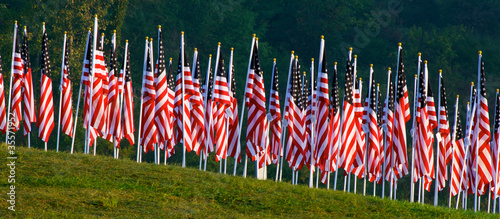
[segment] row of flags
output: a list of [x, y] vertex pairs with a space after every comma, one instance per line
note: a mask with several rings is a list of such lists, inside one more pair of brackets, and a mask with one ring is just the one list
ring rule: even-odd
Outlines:
[[[471, 84], [471, 94], [467, 109], [465, 131], [462, 130], [458, 109], [458, 95], [452, 127], [449, 117], [443, 76], [440, 71], [437, 108], [430, 84], [427, 62], [418, 57], [414, 104], [410, 109], [402, 45], [398, 46], [398, 58], [395, 78], [389, 68], [385, 101], [375, 80], [373, 66], [370, 67], [366, 97], [362, 98], [363, 81], [356, 76], [357, 58], [350, 49], [345, 65], [345, 88], [342, 103], [340, 99], [337, 62], [329, 73], [324, 38], [321, 38], [317, 76], [314, 77], [314, 59], [311, 64], [310, 82], [303, 71], [298, 57], [291, 53], [283, 114], [281, 110], [277, 62], [273, 61], [268, 106], [266, 102], [264, 77], [259, 58], [258, 39], [253, 36], [242, 109], [238, 107], [232, 49], [227, 68], [219, 42], [213, 72], [211, 54], [204, 81], [196, 48], [191, 67], [185, 49], [184, 34], [182, 34], [177, 70], [175, 75], [172, 59], [167, 62], [163, 45], [161, 25], [158, 29], [157, 60], [152, 38], [146, 38], [141, 95], [138, 140], [134, 137], [133, 98], [128, 41], [125, 45], [123, 67], [118, 69], [116, 49], [116, 32], [112, 37], [108, 60], [104, 47], [104, 35], [99, 35], [97, 16], [92, 31], [88, 30], [80, 87], [84, 86], [83, 126], [85, 130], [85, 154], [93, 147], [95, 155], [95, 138], [100, 137], [114, 143], [116, 159], [121, 140], [127, 139], [130, 144], [138, 143], [138, 162], [143, 152], [155, 152], [155, 162], [159, 163], [159, 151], [164, 150], [166, 159], [175, 154], [175, 145], [182, 143], [184, 153], [194, 151], [205, 163], [210, 153], [215, 152], [215, 160], [222, 163], [229, 156], [235, 158], [235, 165], [242, 161], [240, 141], [245, 108], [248, 112], [244, 155], [256, 162], [258, 169], [274, 164], [278, 165], [277, 174], [282, 171], [283, 158], [294, 172], [306, 166], [311, 170], [321, 172], [320, 182], [330, 185], [330, 174], [342, 168], [345, 175], [367, 179], [375, 184], [390, 182], [395, 195], [398, 180], [411, 173], [412, 190], [411, 201], [414, 197], [414, 184], [420, 182], [422, 189], [429, 191], [434, 180], [436, 193], [443, 190], [449, 181], [450, 196], [473, 194], [477, 197], [490, 191], [495, 197], [500, 194], [499, 184], [500, 98], [497, 91], [493, 137], [490, 132], [488, 107], [485, 88], [484, 62], [480, 53], [478, 69], [478, 93]], [[10, 128], [17, 132], [22, 119], [25, 137], [31, 132], [31, 123], [36, 122], [39, 129], [39, 138], [47, 143], [55, 125], [51, 72], [47, 33], [44, 27], [42, 38], [40, 96], [37, 116], [35, 116], [33, 87], [26, 28], [20, 46], [17, 23], [14, 28], [13, 55], [9, 105], [5, 105], [3, 76], [0, 80], [0, 130], [5, 133]], [[60, 106], [58, 124], [58, 140], [60, 131], [74, 139], [77, 119], [73, 114], [68, 45], [65, 33], [60, 88]], [[414, 115], [410, 131], [412, 140], [411, 159], [408, 159], [407, 130], [411, 109]], [[0, 60], [0, 77], [3, 71]]]

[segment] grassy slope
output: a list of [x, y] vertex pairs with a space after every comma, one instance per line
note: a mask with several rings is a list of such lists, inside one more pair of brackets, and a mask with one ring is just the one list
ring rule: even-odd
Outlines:
[[[17, 147], [18, 158], [16, 169], [17, 184], [16, 213], [8, 212], [6, 201], [0, 202], [0, 216], [35, 217], [161, 217], [255, 217], [357, 217], [451, 217], [455, 218], [486, 217], [492, 216], [484, 213], [475, 214], [471, 212], [457, 211], [439, 207], [424, 206], [406, 202], [383, 200], [379, 198], [367, 197], [322, 189], [310, 189], [303, 185], [292, 186], [287, 183], [276, 183], [272, 181], [263, 181], [203, 172], [192, 168], [181, 168], [177, 166], [159, 166], [145, 163], [141, 164], [128, 160], [114, 160], [109, 157], [49, 152], [21, 147]], [[0, 184], [1, 198], [5, 201], [8, 186], [6, 179], [8, 173], [6, 167], [3, 163], [0, 167]], [[6, 163], [7, 152], [5, 145], [0, 145], [0, 154], [2, 161]]]

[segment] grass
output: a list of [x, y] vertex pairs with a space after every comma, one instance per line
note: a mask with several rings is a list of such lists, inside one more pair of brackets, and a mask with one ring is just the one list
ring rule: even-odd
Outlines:
[[84, 218], [99, 217], [144, 218], [190, 217], [199, 218], [225, 217], [234, 218], [244, 217], [323, 218], [328, 217], [381, 218], [423, 218], [483, 218], [496, 216], [482, 212], [476, 214], [470, 211], [456, 210], [398, 201], [383, 200], [377, 197], [370, 197], [323, 189], [311, 189], [303, 185], [293, 186], [288, 183], [278, 183], [247, 178], [228, 176], [215, 173], [203, 172], [193, 168], [184, 168], [174, 165], [157, 165], [146, 163], [139, 164], [130, 160], [115, 160], [110, 157], [62, 153], [17, 147], [16, 176], [16, 212], [7, 209], [6, 194], [10, 185], [7, 181], [8, 172], [7, 165], [7, 145], [1, 144], [0, 153], [3, 163], [0, 167], [0, 188], [2, 201], [0, 203], [0, 217], [48, 217], [52, 218], [69, 217]]

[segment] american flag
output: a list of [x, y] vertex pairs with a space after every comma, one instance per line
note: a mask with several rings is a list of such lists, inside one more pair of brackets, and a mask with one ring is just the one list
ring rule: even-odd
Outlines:
[[303, 110], [304, 104], [301, 88], [302, 81], [298, 61], [298, 57], [295, 57], [292, 64], [292, 76], [290, 82], [291, 83], [287, 100], [288, 104], [287, 110], [288, 118], [287, 131], [288, 129], [287, 138], [287, 156], [286, 158], [289, 163], [290, 167], [298, 169], [302, 167], [305, 159], [303, 155], [305, 150], [306, 136], [305, 120], [304, 109]]
[[445, 186], [445, 181], [448, 180], [447, 173], [447, 169], [446, 167], [450, 160], [451, 160], [452, 152], [450, 133], [447, 112], [446, 92], [445, 89], [443, 79], [441, 72], [440, 73], [440, 102], [439, 100], [440, 105], [438, 106], [439, 112], [439, 117], [438, 131], [439, 135], [436, 134], [438, 142], [439, 150], [438, 165], [439, 169], [439, 173], [437, 177], [438, 188], [440, 192]]
[[492, 172], [491, 168], [492, 164], [491, 158], [490, 139], [489, 114], [488, 113], [488, 103], [486, 98], [485, 83], [484, 61], [480, 53], [479, 58], [480, 65], [478, 72], [478, 77], [479, 91], [476, 100], [476, 116], [474, 120], [475, 121], [474, 130], [472, 141], [472, 153], [477, 157], [473, 169], [476, 169], [476, 177], [480, 177], [476, 180], [477, 182], [474, 193], [477, 195], [484, 195], [484, 187], [492, 181]]
[[[229, 93], [232, 104], [231, 111], [232, 112], [229, 118], [229, 140], [228, 155], [234, 158], [239, 162], [241, 161], [241, 157], [240, 142], [238, 141], [239, 137], [239, 133], [240, 128], [238, 118], [238, 101], [236, 97], [236, 85], [235, 72], [232, 59], [230, 65], [230, 73], [228, 74], [229, 78], [230, 92]], [[230, 52], [233, 53], [233, 51]]]
[[380, 87], [378, 83], [377, 86], [377, 94], [378, 92], [377, 99], [377, 119], [379, 131], [379, 165], [379, 171], [376, 179], [378, 184], [382, 184], [383, 176], [383, 168], [382, 170], [384, 163], [384, 143], [383, 120], [383, 104], [382, 106]]
[[[104, 92], [103, 86], [107, 83], [108, 76], [105, 59], [103, 45], [103, 39], [96, 34], [95, 33], [94, 38], [96, 47], [94, 49], [94, 55], [91, 66], [93, 83], [92, 81], [93, 88], [91, 94], [92, 92], [91, 126], [97, 130], [99, 135], [106, 133], [106, 104], [107, 100], [104, 96], [108, 94]], [[96, 21], [95, 27], [97, 30], [97, 19]], [[96, 33], [99, 31], [95, 30], [94, 32]]]
[[231, 108], [231, 101], [230, 99], [226, 71], [225, 73], [224, 62], [220, 49], [220, 45], [219, 44], [218, 53], [218, 58], [217, 70], [215, 76], [215, 80], [213, 94], [213, 100], [216, 104], [217, 114], [215, 126], [216, 155], [216, 163], [226, 158], [228, 146], [227, 129], [227, 123], [228, 115], [226, 110]]
[[124, 85], [124, 97], [123, 118], [124, 116], [123, 125], [123, 136], [129, 141], [130, 145], [133, 145], [135, 141], [134, 138], [135, 126], [134, 128], [133, 107], [133, 94], [132, 81], [130, 69], [130, 52], [126, 46], [125, 56], [126, 62], [123, 63], [124, 67], [123, 66], [125, 76]]
[[[330, 142], [331, 152], [329, 164], [332, 165], [329, 167], [331, 172], [337, 171], [338, 167], [338, 162], [340, 142], [340, 113], [339, 92], [337, 74], [337, 66], [335, 62], [332, 78], [332, 88], [330, 98], [330, 126], [331, 134], [330, 132], [331, 138]], [[321, 181], [324, 182], [326, 181]]]
[[82, 69], [82, 73], [81, 82], [85, 85], [84, 94], [84, 100], [83, 123], [83, 129], [90, 129], [90, 136], [88, 136], [88, 144], [91, 145], [97, 136], [97, 130], [90, 125], [89, 116], [90, 118], [90, 98], [91, 76], [90, 72], [91, 68], [91, 63], [93, 47], [93, 38], [90, 31], [89, 29], [87, 37], [86, 52]]
[[214, 136], [215, 132], [214, 128], [215, 128], [214, 120], [216, 117], [216, 104], [213, 100], [212, 95], [213, 97], [213, 84], [214, 78], [211, 67], [211, 56], [210, 56], [206, 78], [204, 88], [204, 92], [205, 112], [204, 110], [205, 116], [205, 125], [206, 143], [203, 149], [205, 151], [204, 155], [206, 160], [210, 152], [214, 151]]
[[306, 134], [306, 142], [305, 147], [302, 153], [305, 158], [305, 163], [311, 171], [311, 153], [313, 149], [312, 134], [312, 128], [313, 104], [313, 98], [314, 88], [313, 81], [310, 83], [308, 83], [305, 70], [302, 75], [303, 81], [302, 85], [303, 104], [305, 120]]
[[328, 78], [327, 61], [326, 56], [326, 52], [324, 48], [324, 39], [322, 39], [322, 46], [323, 50], [320, 56], [319, 64], [320, 66], [318, 73], [317, 86], [318, 90], [317, 95], [317, 115], [315, 131], [315, 153], [314, 157], [316, 164], [321, 170], [322, 176], [326, 173], [331, 171], [331, 151], [330, 132], [329, 113], [330, 99], [329, 95]]
[[120, 102], [118, 86], [118, 78], [121, 77], [117, 67], [116, 46], [116, 34], [114, 34], [112, 40], [110, 60], [109, 87], [107, 97], [107, 126], [107, 140], [112, 141], [114, 140], [119, 143], [122, 137], [121, 128], [121, 123]]
[[146, 153], [151, 150], [154, 150], [153, 144], [157, 143], [157, 128], [154, 123], [155, 101], [156, 92], [154, 85], [154, 76], [152, 58], [152, 42], [148, 44], [146, 41], [146, 55], [144, 67], [142, 90], [142, 110], [141, 131], [139, 139], [141, 140], [140, 145], [143, 146]]
[[[70, 51], [68, 42], [66, 41], [65, 49], [64, 53], [63, 66], [62, 71], [63, 75], [61, 83], [62, 102], [61, 103], [60, 123], [63, 132], [73, 138], [73, 132], [72, 127], [73, 129], [72, 101], [71, 82], [70, 78], [69, 57], [69, 51]], [[26, 106], [25, 109], [25, 122], [27, 119]], [[31, 79], [30, 79], [28, 84], [31, 84]], [[25, 96], [25, 104], [26, 102], [26, 94]], [[30, 97], [32, 94], [30, 91]], [[26, 81], [26, 76], [25, 79]]]
[[384, 112], [384, 121], [386, 137], [385, 147], [384, 154], [384, 161], [385, 159], [384, 166], [385, 170], [384, 175], [384, 179], [388, 181], [392, 181], [393, 179], [391, 170], [395, 169], [392, 161], [393, 153], [392, 135], [393, 131], [394, 113], [394, 104], [395, 99], [394, 92], [395, 88], [392, 82], [390, 80], [387, 87], [388, 91], [385, 101]]
[[81, 80], [84, 85], [89, 86], [90, 86], [90, 65], [91, 57], [93, 46], [93, 41], [92, 43], [93, 38], [91, 34], [90, 28], [87, 35], [87, 36], [84, 61], [82, 68], [82, 73]]
[[204, 146], [205, 142], [204, 114], [203, 109], [204, 111], [204, 106], [203, 97], [201, 93], [201, 71], [200, 64], [198, 56], [198, 51], [195, 49], [193, 61], [194, 66], [193, 71], [194, 78], [193, 76], [194, 95], [190, 96], [190, 100], [192, 107], [191, 116], [192, 132], [192, 138], [193, 150], [199, 155], [201, 150]]
[[21, 55], [23, 62], [24, 69], [23, 84], [22, 89], [24, 106], [23, 107], [23, 115], [24, 123], [23, 121], [24, 133], [25, 137], [31, 130], [31, 123], [36, 121], [35, 108], [33, 88], [32, 75], [30, 57], [28, 47], [27, 34], [27, 30], [25, 27], [24, 31], [22, 48]]
[[283, 154], [281, 146], [281, 135], [282, 131], [281, 120], [281, 114], [279, 98], [279, 79], [278, 81], [279, 76], [278, 69], [275, 60], [273, 64], [272, 80], [270, 88], [271, 88], [270, 92], [269, 111], [272, 119], [270, 122], [270, 134], [269, 136], [270, 140], [270, 144], [272, 156], [272, 163], [277, 164], [279, 156], [281, 158]]
[[466, 158], [467, 162], [467, 178], [468, 182], [467, 186], [468, 190], [468, 194], [472, 194], [476, 184], [475, 177], [475, 172], [473, 168], [475, 169], [475, 162], [476, 158], [475, 153], [476, 149], [472, 147], [476, 144], [472, 144], [474, 126], [475, 122], [475, 111], [476, 103], [475, 105], [476, 99], [476, 89], [473, 82], [471, 82], [470, 102], [468, 102], [467, 114], [466, 119], [466, 128], [464, 140], [466, 148], [469, 148], [469, 152]]
[[397, 85], [395, 101], [394, 123], [392, 136], [394, 155], [394, 159], [395, 163], [393, 165], [399, 169], [398, 173], [400, 173], [396, 175], [397, 179], [401, 178], [403, 176], [408, 174], [408, 162], [406, 148], [406, 122], [408, 122], [410, 118], [409, 102], [408, 97], [408, 93], [406, 83], [406, 78], [404, 70], [403, 57], [403, 51], [400, 45], [398, 54], [399, 56], [398, 64], [397, 81], [396, 85]]
[[[267, 121], [266, 117], [265, 96], [265, 91], [263, 82], [263, 78], [261, 70], [260, 60], [258, 52], [258, 41], [255, 41], [252, 53], [252, 57], [248, 74], [246, 93], [248, 112], [247, 128], [246, 147], [246, 154], [254, 160], [256, 155], [265, 148], [265, 142], [262, 137], [265, 135], [265, 128]], [[251, 88], [248, 87], [249, 81], [253, 82]]]
[[164, 50], [162, 39], [162, 34], [161, 29], [158, 29], [158, 35], [159, 53], [157, 62], [156, 69], [154, 76], [154, 87], [156, 88], [155, 93], [155, 104], [154, 123], [157, 128], [158, 140], [158, 144], [160, 149], [164, 150], [167, 139], [167, 130], [169, 126], [167, 119], [168, 119], [167, 112], [168, 103], [167, 76], [165, 59]]
[[375, 81], [373, 74], [373, 69], [374, 68], [370, 67], [370, 78], [372, 78], [369, 99], [367, 114], [368, 130], [368, 145], [369, 143], [367, 154], [367, 171], [370, 183], [378, 178], [380, 174], [380, 138], [378, 123], [377, 107], [377, 93]]
[[173, 71], [172, 59], [170, 58], [168, 74], [167, 81], [167, 112], [166, 110], [167, 118], [166, 117], [167, 121], [166, 133], [167, 141], [166, 145], [167, 157], [168, 158], [174, 154], [175, 150], [174, 146], [177, 144], [174, 133], [174, 109], [175, 87], [175, 81]]
[[499, 132], [500, 124], [500, 101], [499, 90], [497, 89], [496, 97], [495, 112], [495, 118], [492, 141], [491, 143], [492, 145], [492, 165], [493, 163], [492, 170], [492, 174], [494, 181], [492, 181], [492, 185], [491, 186], [493, 194], [494, 194], [498, 195], [499, 191], [499, 161], [498, 156], [499, 158], [500, 136], [500, 130]]
[[[362, 126], [363, 122], [362, 118], [365, 113], [365, 108], [369, 108], [367, 104], [366, 107], [363, 106], [361, 94], [362, 94], [362, 81], [359, 77], [359, 81], [355, 82], [354, 97], [354, 110], [356, 118], [355, 121], [356, 142], [354, 159], [352, 167], [352, 173], [360, 178], [364, 177], [365, 171], [365, 156], [366, 150], [365, 143], [366, 145], [365, 138], [365, 132]], [[354, 60], [354, 72], [356, 72], [356, 57]], [[356, 79], [356, 73], [355, 76]]]
[[24, 69], [22, 56], [21, 53], [21, 49], [19, 45], [17, 30], [17, 23], [14, 38], [14, 42], [15, 46], [14, 50], [12, 66], [13, 71], [12, 74], [13, 76], [11, 80], [13, 81], [11, 90], [12, 94], [11, 99], [11, 110], [12, 118], [8, 114], [9, 122], [12, 121], [12, 131], [15, 132], [20, 128], [21, 112], [21, 90], [23, 78], [23, 73]]
[[53, 102], [52, 85], [50, 65], [49, 55], [48, 48], [48, 40], [46, 31], [44, 31], [42, 41], [41, 64], [41, 94], [40, 98], [39, 111], [37, 123], [37, 127], [39, 127], [39, 132], [38, 137], [44, 141], [44, 142], [48, 142], [51, 133], [54, 127], [54, 119]]
[[466, 188], [467, 179], [465, 173], [465, 156], [466, 152], [460, 119], [458, 108], [458, 96], [455, 107], [456, 111], [455, 117], [454, 132], [453, 140], [455, 141], [452, 143], [453, 149], [452, 166], [451, 181], [451, 185], [450, 189], [451, 191], [451, 195], [454, 196], [458, 194], [458, 192], [465, 190]]
[[[185, 48], [182, 45], [179, 51], [179, 57], [177, 73], [177, 77], [175, 91], [174, 108], [175, 110], [174, 115], [177, 126], [177, 132], [176, 139], [182, 141], [188, 152], [192, 151], [191, 119], [191, 110], [190, 112], [191, 104], [189, 101], [190, 96], [194, 94], [194, 88], [192, 82], [190, 69], [189, 64], [186, 57], [186, 53], [182, 51]], [[184, 66], [182, 63], [182, 53], [184, 53]], [[184, 85], [184, 95], [183, 97], [182, 89]]]
[[1, 53], [0, 55], [0, 131], [4, 134], [6, 133], [7, 129], [6, 109], [5, 104], [4, 84], [3, 81], [3, 70], [1, 58]]
[[426, 62], [421, 69], [419, 79], [419, 106], [417, 107], [416, 124], [417, 132], [416, 149], [417, 157], [416, 155], [417, 178], [424, 177], [424, 187], [428, 192], [430, 189], [430, 185], [434, 176], [434, 172], [433, 170], [434, 164], [432, 141], [432, 125], [430, 122], [429, 109], [428, 105], [429, 101], [428, 94], [430, 93], [429, 90], [427, 62]]
[[354, 80], [354, 76], [350, 58], [346, 61], [345, 88], [343, 106], [343, 111], [341, 121], [342, 130], [341, 143], [339, 163], [341, 167], [349, 173], [351, 172], [351, 168], [353, 163], [356, 156], [356, 126], [357, 122], [354, 120], [358, 119], [354, 113], [354, 94], [353, 90]]

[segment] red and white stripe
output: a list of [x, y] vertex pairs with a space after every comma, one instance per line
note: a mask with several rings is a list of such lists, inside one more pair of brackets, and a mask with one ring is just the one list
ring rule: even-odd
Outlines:
[[[62, 96], [61, 109], [61, 119], [60, 123], [62, 130], [62, 132], [71, 137], [73, 137], [73, 128], [72, 101], [71, 82], [69, 78], [69, 52], [68, 43], [66, 43], [66, 49], [63, 62], [63, 75], [62, 79], [63, 79], [61, 87]], [[26, 103], [25, 105], [25, 121], [29, 113], [26, 113]], [[25, 104], [27, 98], [25, 94]], [[31, 83], [31, 78], [29, 80]]]
[[157, 143], [157, 128], [154, 123], [155, 104], [155, 100], [156, 92], [154, 85], [154, 76], [152, 60], [152, 42], [150, 42], [148, 47], [146, 44], [146, 50], [145, 67], [143, 75], [142, 94], [142, 118], [141, 122], [140, 145], [143, 146], [146, 153], [151, 150], [154, 150], [153, 144]]
[[31, 66], [28, 47], [27, 38], [27, 31], [25, 27], [23, 38], [22, 55], [24, 69], [23, 84], [22, 90], [24, 106], [23, 107], [23, 120], [24, 120], [23, 124], [24, 136], [31, 132], [31, 123], [36, 121], [35, 108], [33, 88], [32, 75]]
[[3, 72], [2, 68], [1, 53], [0, 55], [0, 131], [4, 134], [6, 133], [7, 129], [6, 107], [5, 100], [5, 94], [4, 92], [5, 88], [3, 80]]
[[198, 56], [198, 52], [195, 50], [194, 54], [193, 63], [194, 67], [193, 68], [193, 80], [194, 94], [190, 97], [190, 101], [192, 106], [191, 119], [192, 140], [193, 150], [199, 155], [201, 150], [205, 145], [205, 126], [204, 121], [205, 123], [204, 112], [204, 103], [202, 94], [200, 93], [201, 73]]
[[48, 43], [47, 34], [44, 30], [42, 42], [42, 57], [41, 80], [41, 93], [40, 98], [39, 111], [37, 123], [37, 127], [39, 127], [39, 132], [38, 137], [44, 141], [44, 142], [48, 142], [51, 133], [54, 127], [54, 117], [53, 102], [52, 85], [52, 81], [50, 77], [50, 65], [48, 49]]
[[135, 131], [133, 113], [133, 92], [131, 76], [130, 67], [130, 52], [127, 45], [125, 53], [126, 59], [127, 60], [124, 64], [124, 72], [125, 76], [124, 85], [124, 92], [123, 99], [124, 103], [123, 108], [123, 132], [122, 130], [123, 137], [127, 139], [132, 146], [135, 143], [134, 134]]
[[11, 110], [12, 118], [9, 114], [9, 122], [12, 121], [11, 127], [13, 132], [16, 132], [20, 128], [21, 114], [21, 90], [23, 78], [24, 67], [20, 49], [18, 44], [17, 33], [15, 39], [15, 50], [12, 65], [13, 72], [12, 75], [12, 88], [11, 93], [12, 91], [11, 102]]
[[269, 136], [270, 140], [270, 145], [272, 157], [272, 162], [277, 165], [278, 163], [278, 158], [283, 156], [283, 154], [280, 142], [281, 142], [281, 135], [282, 131], [281, 120], [281, 114], [279, 98], [278, 70], [277, 69], [276, 62], [274, 62], [273, 65], [272, 82], [270, 88], [271, 88], [270, 95], [269, 108], [269, 112], [271, 116]]

